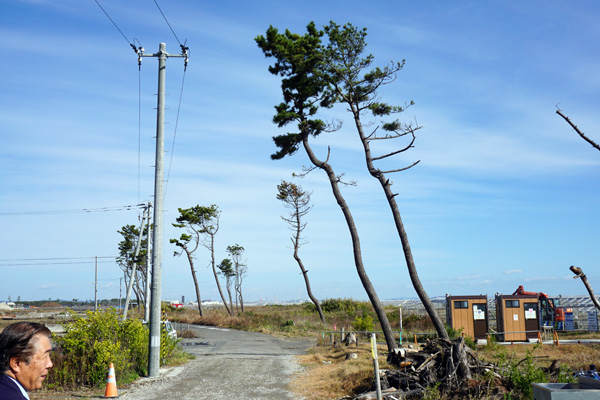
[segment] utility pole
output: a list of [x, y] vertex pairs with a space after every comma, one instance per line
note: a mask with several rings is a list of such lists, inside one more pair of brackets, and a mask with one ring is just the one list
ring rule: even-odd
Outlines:
[[97, 296], [98, 278], [98, 272], [97, 255], [95, 258], [95, 309], [93, 310], [97, 311], [98, 307]]
[[157, 57], [159, 62], [158, 69], [158, 85], [157, 108], [155, 182], [154, 189], [154, 225], [153, 238], [152, 269], [151, 298], [149, 332], [150, 339], [149, 348], [148, 377], [159, 377], [161, 334], [161, 287], [163, 231], [164, 181], [164, 116], [166, 61], [167, 57], [184, 57], [186, 67], [188, 58], [187, 47], [181, 45], [182, 55], [171, 55], [166, 52], [166, 43], [160, 43], [158, 53], [152, 54], [143, 54], [143, 48], [138, 49], [138, 61], [141, 65], [141, 57]]
[[[150, 307], [151, 273], [151, 268], [150, 257], [146, 257], [146, 282], [145, 293], [144, 316], [144, 321], [149, 322], [150, 314]], [[152, 247], [150, 238], [152, 237], [152, 226], [150, 222], [150, 218], [148, 218], [147, 225], [147, 251], [149, 252]], [[148, 208], [151, 209], [151, 202], [148, 203]], [[148, 210], [148, 216], [150, 215]]]

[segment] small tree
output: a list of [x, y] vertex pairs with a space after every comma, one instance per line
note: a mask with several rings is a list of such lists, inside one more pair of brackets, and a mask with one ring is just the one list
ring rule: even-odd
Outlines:
[[216, 265], [219, 271], [218, 274], [224, 276], [226, 280], [226, 288], [228, 293], [229, 301], [229, 309], [233, 311], [232, 290], [232, 286], [235, 275], [232, 262], [230, 259], [227, 258], [222, 260], [220, 264]]
[[238, 244], [234, 244], [236, 245], [228, 246], [226, 250], [230, 257], [233, 264], [233, 268], [235, 281], [234, 284], [236, 303], [236, 311], [238, 311], [238, 303], [241, 308], [241, 312], [244, 313], [244, 308], [242, 292], [242, 286], [243, 280], [247, 273], [247, 266], [242, 258], [245, 249]]
[[[136, 245], [139, 235], [139, 229], [133, 225], [126, 225], [116, 232], [122, 235], [123, 239], [118, 245], [119, 254], [116, 259], [117, 263], [124, 272], [125, 280], [125, 286], [128, 287], [130, 280], [134, 278], [134, 283], [132, 287], [137, 300], [138, 305], [146, 304], [146, 274], [148, 250], [148, 236], [147, 227], [144, 227], [142, 234], [142, 239], [137, 259], [134, 258]], [[135, 276], [132, 276], [134, 263], [137, 263]]]
[[193, 254], [197, 249], [199, 245], [202, 245], [211, 251], [211, 263], [213, 272], [219, 293], [227, 311], [231, 316], [232, 312], [228, 307], [217, 276], [216, 265], [214, 254], [214, 238], [219, 228], [219, 220], [220, 212], [215, 204], [208, 207], [198, 205], [191, 208], [185, 209], [178, 208], [180, 214], [173, 226], [175, 227], [188, 229], [188, 233], [183, 233], [179, 239], [171, 239], [170, 242], [181, 248], [180, 252], [175, 251], [174, 255], [181, 255], [183, 251], [187, 256], [189, 262], [196, 291], [199, 313], [203, 317], [201, 302], [200, 292], [193, 260]]
[[301, 235], [307, 224], [301, 220], [307, 215], [312, 207], [310, 203], [311, 199], [311, 194], [305, 191], [299, 186], [282, 180], [281, 184], [277, 186], [278, 191], [277, 198], [282, 201], [285, 207], [291, 210], [289, 217], [282, 217], [288, 224], [293, 233], [291, 239], [294, 251], [293, 256], [301, 270], [304, 278], [308, 296], [315, 305], [319, 314], [322, 323], [326, 322], [321, 306], [317, 298], [313, 295], [308, 276], [308, 272], [305, 268], [299, 254], [299, 249], [304, 243]]

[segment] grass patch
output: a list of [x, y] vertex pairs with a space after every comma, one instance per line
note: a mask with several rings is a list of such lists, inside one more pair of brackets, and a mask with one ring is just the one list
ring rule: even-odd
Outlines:
[[[330, 346], [321, 346], [313, 348], [309, 354], [297, 357], [304, 370], [296, 375], [292, 383], [293, 391], [307, 400], [330, 399], [336, 399], [350, 394], [363, 392], [371, 388], [374, 382], [373, 360], [369, 343], [358, 346], [343, 347], [337, 350]], [[380, 351], [379, 365], [381, 369], [391, 368], [385, 361], [386, 355]], [[345, 359], [348, 353], [356, 353], [358, 357], [354, 359]]]

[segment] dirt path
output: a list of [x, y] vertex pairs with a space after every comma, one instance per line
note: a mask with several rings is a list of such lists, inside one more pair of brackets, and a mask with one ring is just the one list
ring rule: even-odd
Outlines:
[[292, 394], [289, 389], [290, 377], [300, 369], [293, 355], [303, 354], [310, 345], [307, 341], [289, 341], [257, 333], [239, 331], [217, 328], [190, 326], [198, 338], [182, 340], [185, 349], [197, 357], [184, 367], [162, 370], [160, 378], [144, 378], [119, 396], [122, 400], [147, 400], [171, 398], [176, 399], [214, 400], [227, 399], [301, 399]]

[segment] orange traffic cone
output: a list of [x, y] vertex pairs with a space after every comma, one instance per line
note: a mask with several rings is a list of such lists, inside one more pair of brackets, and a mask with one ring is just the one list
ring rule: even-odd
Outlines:
[[108, 378], [104, 397], [107, 398], [111, 398], [118, 397], [117, 390], [115, 374], [114, 367], [113, 363], [110, 363]]

